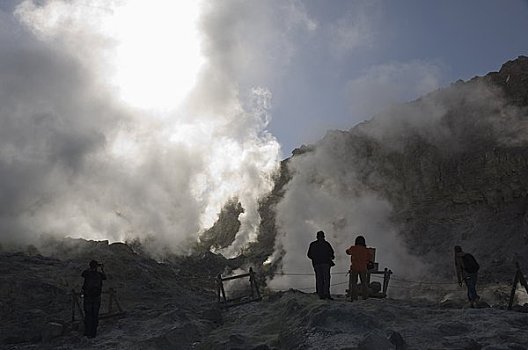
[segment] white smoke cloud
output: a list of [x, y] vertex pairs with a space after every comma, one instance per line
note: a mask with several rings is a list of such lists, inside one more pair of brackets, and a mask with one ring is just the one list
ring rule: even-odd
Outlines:
[[[390, 220], [394, 210], [388, 200], [380, 193], [368, 188], [358, 174], [362, 171], [360, 162], [356, 162], [354, 147], [339, 133], [330, 134], [321, 142], [317, 144], [315, 150], [292, 159], [289, 166], [294, 175], [288, 186], [284, 198], [277, 207], [277, 221], [280, 233], [276, 240], [276, 250], [271, 260], [281, 259], [283, 272], [312, 274], [312, 267], [305, 254], [309, 243], [315, 239], [315, 233], [319, 230], [324, 230], [336, 253], [336, 265], [334, 272], [348, 272], [349, 258], [344, 251], [352, 245], [357, 235], [364, 235], [368, 245], [377, 248], [377, 260], [382, 268], [387, 267], [404, 275], [414, 275], [423, 270], [423, 264], [409, 254], [399, 234], [398, 227]], [[417, 61], [406, 63], [374, 66], [364, 75], [349, 82], [346, 88], [346, 94], [353, 114], [366, 118], [408, 98], [427, 93], [439, 86], [440, 68], [436, 65]], [[416, 119], [433, 128], [446, 111], [430, 101], [430, 113], [394, 113], [396, 118], [401, 118], [401, 128], [392, 129], [392, 113], [386, 112], [387, 117], [371, 128], [372, 121], [367, 128], [369, 133], [376, 133], [378, 141], [383, 142], [389, 133], [394, 132], [394, 138], [400, 137], [409, 124], [415, 114]], [[270, 284], [272, 288], [302, 287], [311, 284], [313, 276], [284, 276], [274, 277]], [[370, 182], [383, 181], [378, 173], [369, 173]], [[337, 274], [333, 283], [346, 282], [348, 277]], [[345, 284], [333, 287], [336, 292], [341, 292], [349, 286]]]
[[[323, 230], [326, 234], [326, 239], [332, 244], [336, 256], [334, 272], [347, 272], [350, 264], [349, 257], [344, 251], [353, 244], [357, 235], [364, 235], [368, 245], [377, 249], [376, 256], [381, 268], [387, 267], [393, 270], [410, 274], [417, 272], [416, 262], [408, 253], [399, 237], [397, 228], [390, 220], [393, 208], [388, 201], [375, 192], [366, 188], [356, 173], [356, 161], [352, 155], [354, 151], [346, 142], [345, 138], [341, 138], [336, 134], [317, 145], [314, 151], [292, 158], [289, 166], [294, 175], [288, 185], [284, 198], [277, 206], [277, 222], [280, 233], [276, 240], [276, 252], [272, 260], [282, 255], [282, 270], [287, 275], [274, 278], [270, 283], [271, 288], [283, 288], [287, 287], [300, 288], [310, 283], [314, 276], [288, 276], [287, 273], [313, 273], [311, 263], [306, 254], [310, 242], [315, 240], [316, 231]], [[348, 281], [348, 277], [342, 274], [335, 274], [332, 284]], [[347, 284], [333, 287], [334, 292], [343, 292]]]
[[[221, 251], [227, 256], [235, 255], [248, 242], [256, 238], [259, 221], [258, 210], [258, 198], [270, 190], [271, 174], [277, 169], [279, 152], [278, 146], [271, 134], [262, 132], [269, 121], [271, 104], [271, 93], [268, 89], [254, 86], [267, 86], [271, 79], [281, 75], [292, 62], [297, 46], [294, 39], [301, 33], [309, 33], [317, 28], [316, 22], [312, 20], [300, 1], [274, 1], [269, 3], [240, 1], [219, 2], [205, 5], [204, 14], [201, 20], [202, 31], [209, 34], [205, 40], [203, 49], [209, 60], [209, 64], [205, 66], [198, 80], [197, 87], [187, 102], [187, 106], [199, 116], [215, 114], [219, 112], [223, 115], [223, 122], [215, 129], [220, 138], [230, 137], [244, 140], [243, 144], [236, 147], [243, 147], [242, 158], [248, 161], [239, 164], [244, 174], [236, 184], [243, 187], [236, 193], [246, 211], [240, 216], [241, 227], [232, 246]], [[220, 148], [216, 161], [232, 154], [231, 149]], [[225, 203], [226, 197], [217, 192], [208, 191], [209, 196], [222, 196], [222, 201], [211, 201]], [[242, 118], [239, 112], [247, 109], [255, 112]], [[275, 158], [269, 158], [268, 154], [274, 154]], [[252, 143], [259, 147], [249, 147]], [[231, 171], [232, 167], [225, 169]]]
[[[210, 74], [207, 70], [203, 76], [205, 80], [203, 88], [208, 87], [211, 98], [211, 104], [215, 101], [214, 97], [221, 99], [234, 90], [238, 93], [243, 93], [246, 86], [270, 86], [272, 81], [279, 79], [294, 62], [298, 50], [305, 37], [317, 31], [318, 27], [317, 21], [311, 18], [301, 2], [297, 0], [290, 0], [284, 1], [274, 0], [266, 2], [235, 0], [222, 2], [206, 3], [204, 7], [204, 14], [201, 20], [202, 31], [209, 34], [204, 41], [203, 50], [209, 58], [213, 69], [216, 74]], [[216, 70], [219, 66], [223, 67], [221, 71]]]
[[[339, 272], [348, 271], [348, 257], [344, 252], [359, 234], [365, 236], [368, 245], [377, 248], [377, 260], [382, 268], [387, 266], [397, 274], [408, 278], [422, 275], [437, 262], [427, 262], [411, 255], [404, 243], [400, 232], [403, 228], [398, 226], [394, 220], [399, 208], [393, 208], [386, 194], [399, 192], [402, 179], [398, 179], [396, 174], [391, 174], [390, 161], [383, 166], [383, 154], [387, 155], [408, 152], [407, 145], [417, 146], [416, 139], [447, 157], [457, 152], [472, 151], [488, 151], [498, 147], [525, 147], [528, 143], [526, 131], [528, 125], [527, 110], [511, 104], [498, 87], [490, 85], [482, 79], [464, 83], [457, 83], [447, 89], [439, 90], [404, 105], [393, 106], [369, 121], [358, 125], [349, 132], [332, 132], [316, 145], [314, 151], [295, 156], [290, 160], [289, 167], [293, 177], [286, 187], [284, 198], [277, 206], [277, 222], [280, 232], [276, 240], [275, 252], [269, 261], [281, 261], [284, 276], [277, 276], [269, 282], [272, 288], [301, 287], [313, 285], [312, 267], [305, 253], [317, 230], [323, 230], [336, 252], [336, 265], [332, 271]], [[333, 283], [346, 282], [346, 276], [335, 274]], [[334, 292], [342, 292], [347, 284], [335, 286]], [[309, 276], [288, 276], [287, 273], [305, 273]], [[378, 172], [381, 168], [390, 173], [384, 175]], [[369, 146], [377, 150], [369, 154]]]
[[375, 46], [379, 32], [379, 26], [381, 18], [381, 7], [379, 1], [357, 1], [349, 5], [348, 10], [336, 21], [330, 24], [327, 31], [328, 37], [329, 47], [333, 54], [338, 57], [342, 57], [360, 50], [368, 49]]
[[527, 140], [528, 123], [526, 119], [526, 109], [512, 104], [498, 87], [481, 80], [464, 83], [457, 83], [448, 88], [439, 90], [424, 96], [411, 103], [390, 106], [370, 120], [357, 128], [390, 148], [400, 151], [409, 138], [417, 136], [445, 152], [455, 152], [463, 150], [469, 147], [477, 147], [476, 142], [484, 142], [495, 145], [508, 147], [525, 145]]
[[[176, 5], [168, 1], [148, 5], [135, 26], [141, 28], [142, 42], [156, 41], [143, 49], [147, 51], [144, 62], [129, 61], [121, 50], [126, 38], [114, 21], [117, 15], [122, 22], [129, 11], [136, 11], [143, 2], [111, 1], [49, 1], [44, 3], [26, 0], [15, 9], [15, 16], [2, 11], [1, 26], [11, 30], [1, 32], [0, 75], [3, 83], [0, 89], [0, 194], [0, 242], [35, 242], [42, 235], [65, 236], [117, 240], [152, 237], [156, 249], [184, 250], [212, 223], [227, 200], [237, 196], [245, 209], [241, 229], [231, 250], [235, 252], [254, 238], [259, 221], [256, 201], [271, 188], [271, 175], [276, 169], [280, 155], [280, 145], [266, 129], [270, 119], [271, 92], [265, 88], [245, 88], [238, 85], [229, 55], [236, 56], [241, 53], [210, 47], [221, 39], [222, 34], [207, 26], [213, 14], [221, 18], [220, 4], [201, 17], [203, 27], [200, 39], [209, 43], [192, 86], [186, 86], [188, 99], [182, 99], [178, 78], [170, 66], [165, 77], [156, 65], [166, 65], [163, 55], [171, 55], [175, 47], [184, 54], [188, 44], [157, 30], [163, 27], [143, 25], [152, 16]], [[123, 88], [132, 83], [143, 93], [174, 91], [173, 99], [146, 99], [143, 104], [130, 103]], [[137, 69], [137, 76], [122, 86], [117, 75], [128, 63]], [[158, 80], [148, 80], [141, 87], [141, 78], [151, 72]], [[186, 65], [184, 58], [170, 63], [174, 65]], [[195, 1], [185, 3], [195, 9]], [[153, 86], [156, 81], [164, 88]], [[225, 29], [226, 24], [215, 29]]]
[[346, 84], [345, 93], [351, 113], [361, 118], [366, 119], [381, 112], [392, 105], [408, 101], [430, 92], [440, 87], [440, 79], [442, 70], [440, 65], [428, 62], [418, 61], [410, 61], [412, 62], [384, 64], [370, 67], [367, 72], [361, 76], [350, 81]]

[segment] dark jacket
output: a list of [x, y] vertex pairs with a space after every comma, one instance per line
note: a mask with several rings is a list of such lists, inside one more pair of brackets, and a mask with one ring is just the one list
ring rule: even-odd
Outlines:
[[333, 265], [333, 261], [331, 261], [335, 258], [334, 251], [330, 243], [323, 239], [319, 239], [314, 241], [310, 244], [309, 249], [307, 255], [312, 261], [312, 265], [324, 264], [328, 264]]
[[102, 287], [103, 280], [106, 280], [106, 275], [102, 272], [95, 270], [90, 269], [83, 271], [82, 276], [84, 279], [84, 283], [82, 289], [85, 297], [98, 297], [101, 295]]

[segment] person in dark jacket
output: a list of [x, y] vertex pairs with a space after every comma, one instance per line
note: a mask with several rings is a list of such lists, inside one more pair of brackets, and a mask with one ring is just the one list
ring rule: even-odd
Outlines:
[[[84, 280], [82, 291], [84, 298], [84, 309], [85, 317], [84, 322], [85, 326], [84, 331], [84, 335], [90, 338], [94, 338], [96, 336], [98, 323], [99, 312], [101, 301], [102, 281], [106, 279], [106, 275], [104, 272], [104, 266], [93, 259], [89, 264], [89, 268], [81, 273]], [[99, 266], [102, 271], [97, 271]]]
[[317, 240], [312, 242], [311, 241], [307, 255], [312, 261], [312, 264], [315, 272], [316, 282], [316, 291], [320, 299], [328, 299], [332, 300], [330, 293], [330, 268], [335, 265], [333, 261], [335, 257], [333, 249], [329, 242], [325, 240], [325, 235], [323, 231], [319, 231], [317, 234]]
[[480, 298], [477, 293], [476, 288], [477, 281], [478, 275], [479, 265], [475, 259], [471, 254], [464, 252], [460, 246], [454, 246], [455, 256], [455, 265], [458, 283], [461, 287], [464, 280], [467, 288], [467, 293], [468, 299], [472, 308], [476, 306]]

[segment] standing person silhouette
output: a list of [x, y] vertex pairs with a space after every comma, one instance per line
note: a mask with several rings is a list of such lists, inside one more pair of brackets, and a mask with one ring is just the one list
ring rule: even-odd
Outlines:
[[365, 238], [362, 236], [357, 236], [355, 240], [355, 244], [346, 250], [346, 252], [350, 257], [351, 261], [350, 272], [350, 279], [349, 288], [351, 301], [357, 300], [358, 294], [357, 282], [359, 277], [361, 281], [361, 286], [362, 296], [364, 300], [368, 298], [368, 286], [367, 275], [369, 262], [374, 261], [372, 253], [366, 246]]
[[[99, 312], [101, 301], [102, 281], [106, 279], [106, 275], [104, 272], [104, 266], [93, 259], [89, 264], [89, 269], [83, 271], [81, 276], [85, 279], [82, 288], [84, 299], [84, 309], [85, 317], [84, 322], [85, 326], [83, 334], [89, 338], [94, 338], [97, 332]], [[101, 271], [96, 270], [100, 265]]]
[[480, 299], [477, 293], [476, 288], [477, 281], [478, 277], [478, 271], [480, 267], [473, 255], [469, 253], [464, 252], [460, 246], [454, 246], [455, 256], [455, 266], [457, 277], [458, 282], [461, 287], [464, 280], [467, 288], [467, 293], [468, 299], [470, 303], [470, 307], [475, 307]]
[[312, 264], [315, 272], [316, 284], [316, 291], [320, 299], [326, 299], [333, 300], [330, 294], [330, 268], [335, 265], [333, 259], [335, 258], [333, 249], [329, 242], [325, 240], [325, 235], [323, 231], [317, 231], [317, 241], [311, 242], [307, 255], [312, 260]]

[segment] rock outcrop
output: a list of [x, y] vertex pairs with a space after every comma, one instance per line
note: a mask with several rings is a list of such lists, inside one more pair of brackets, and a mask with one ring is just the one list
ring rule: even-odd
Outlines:
[[[177, 342], [180, 349], [188, 348], [215, 327], [219, 320], [210, 307], [214, 302], [214, 275], [225, 268], [225, 258], [215, 259], [212, 253], [206, 256], [196, 256], [191, 261], [183, 257], [172, 263], [158, 262], [146, 256], [135, 253], [130, 247], [122, 243], [109, 244], [105, 241], [87, 241], [80, 239], [66, 239], [48, 242], [45, 247], [47, 256], [40, 255], [38, 251], [12, 253], [7, 251], [0, 254], [0, 348], [23, 348], [32, 343], [41, 343], [37, 347], [43, 349], [98, 348], [97, 343], [116, 342], [118, 337], [124, 348], [134, 343], [138, 349], [162, 348], [155, 344], [167, 344], [165, 348], [173, 348], [171, 344]], [[81, 272], [88, 267], [91, 258], [103, 262], [108, 279], [103, 286], [103, 290], [115, 288], [119, 302], [126, 312], [125, 316], [102, 320], [100, 324], [100, 335], [94, 344], [82, 344], [82, 325], [78, 310], [75, 324], [71, 323], [72, 311], [72, 290], [79, 292], [82, 284]], [[102, 295], [101, 313], [106, 312], [108, 307], [108, 295]]]
[[[267, 241], [266, 249], [271, 255], [270, 237], [276, 237], [274, 207], [280, 202], [289, 181], [299, 175], [287, 165], [299, 157], [309, 157], [312, 153], [314, 159], [332, 159], [338, 168], [333, 179], [320, 180], [343, 188], [339, 191], [349, 192], [351, 196], [369, 192], [387, 200], [392, 207], [391, 219], [413, 254], [438, 263], [434, 266], [440, 274], [452, 275], [452, 259], [445, 259], [446, 252], [451, 255], [453, 245], [460, 244], [477, 255], [483, 264], [482, 277], [488, 281], [511, 281], [514, 259], [528, 267], [528, 128], [528, 57], [521, 56], [515, 60], [505, 63], [499, 71], [464, 82], [460, 81], [407, 104], [395, 107], [347, 131], [331, 131], [317, 144], [296, 150], [291, 158], [284, 162], [273, 193], [262, 204], [261, 242]], [[353, 185], [343, 183], [343, 179], [354, 177]], [[317, 173], [312, 179], [314, 184], [318, 182]]]

